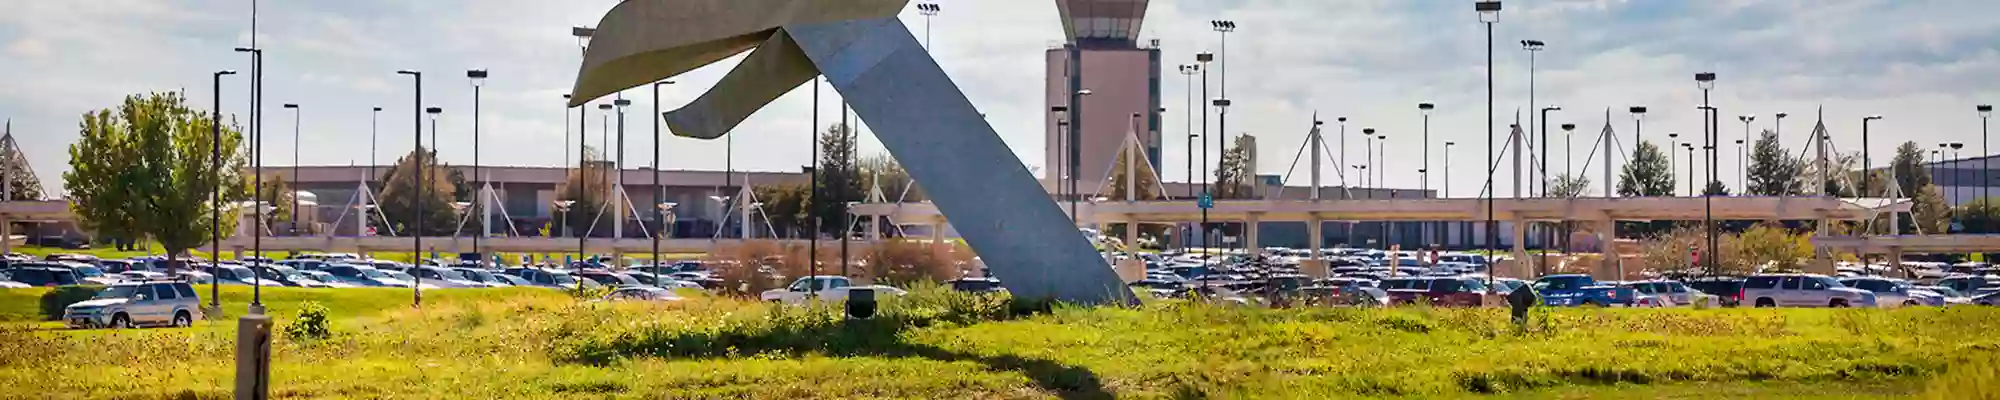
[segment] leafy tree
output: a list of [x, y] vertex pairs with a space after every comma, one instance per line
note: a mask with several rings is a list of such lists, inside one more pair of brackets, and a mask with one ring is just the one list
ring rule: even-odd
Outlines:
[[[243, 155], [229, 150], [218, 168], [210, 153], [216, 145], [233, 150], [241, 145], [240, 131], [235, 126], [223, 127], [218, 138], [212, 132], [214, 122], [208, 113], [188, 107], [185, 97], [175, 92], [128, 96], [115, 112], [109, 109], [86, 113], [81, 120], [79, 140], [69, 147], [71, 170], [62, 174], [76, 213], [84, 226], [129, 238], [147, 235], [167, 250], [170, 268], [178, 268], [181, 254], [209, 241], [211, 229], [233, 230], [233, 211], [225, 209], [221, 218], [216, 218], [211, 196], [219, 190], [225, 203], [248, 198], [241, 185], [244, 161]], [[210, 223], [220, 219], [221, 226]]]
[[1637, 146], [1632, 160], [1621, 168], [1617, 192], [1623, 197], [1648, 197], [1671, 196], [1673, 192], [1675, 179], [1665, 155], [1652, 143], [1643, 141]]
[[611, 232], [608, 228], [612, 220], [610, 213], [606, 212], [607, 200], [613, 196], [614, 191], [611, 171], [614, 167], [613, 163], [606, 160], [594, 149], [586, 148], [582, 163], [576, 168], [568, 171], [564, 182], [559, 186], [555, 197], [557, 201], [571, 202], [565, 211], [561, 211], [556, 217], [561, 225], [567, 227], [570, 235], [594, 235]]
[[[1802, 269], [1802, 260], [1812, 257], [1813, 248], [1807, 235], [1792, 232], [1777, 224], [1769, 223], [1761, 223], [1745, 231], [1736, 238], [1738, 244], [1732, 258], [1744, 261], [1733, 265], [1760, 266], [1769, 263], [1774, 270], [1796, 272]], [[1727, 271], [1741, 274], [1758, 272], [1748, 269], [1737, 271]]]
[[812, 205], [812, 216], [818, 219], [819, 232], [825, 234], [844, 234], [850, 218], [843, 208], [846, 203], [864, 200], [865, 192], [857, 162], [854, 158], [856, 151], [855, 132], [845, 124], [836, 124], [823, 131], [819, 139], [820, 155], [814, 174], [818, 175], [818, 192], [822, 201]]
[[1215, 173], [1216, 179], [1213, 187], [1215, 199], [1244, 199], [1251, 198], [1251, 191], [1254, 178], [1249, 164], [1255, 144], [1255, 138], [1247, 134], [1237, 136], [1229, 148], [1223, 152]]
[[1904, 224], [1906, 233], [1912, 233], [1921, 232], [1927, 234], [1934, 234], [1947, 233], [1951, 220], [1951, 207], [1946, 201], [1939, 187], [1932, 185], [1923, 187], [1914, 194], [1912, 209], [1913, 219]]
[[810, 206], [810, 189], [804, 184], [755, 185], [752, 189], [752, 194], [761, 205], [762, 215], [767, 218], [773, 235], [781, 237], [798, 237], [797, 233], [805, 231], [808, 227], [806, 223], [806, 211]]
[[1958, 215], [1958, 219], [1964, 226], [1963, 233], [2000, 233], [2000, 205], [1994, 204], [1993, 198], [1982, 197], [1966, 203], [1953, 212]]
[[1762, 132], [1754, 144], [1747, 173], [1749, 182], [1745, 193], [1754, 195], [1771, 196], [1794, 196], [1803, 194], [1803, 185], [1807, 182], [1800, 179], [1805, 169], [1804, 163], [1794, 157], [1782, 146], [1774, 132], [1767, 130]]
[[[1891, 170], [1898, 188], [1901, 192], [1903, 198], [1914, 198], [1920, 189], [1931, 185], [1931, 177], [1928, 168], [1923, 167], [1925, 153], [1914, 141], [1904, 143], [1897, 148], [1896, 153], [1891, 162]], [[1884, 193], [1870, 190], [1869, 194]]]
[[[1549, 184], [1549, 193], [1552, 197], [1561, 198], [1576, 198], [1581, 197], [1587, 192], [1591, 182], [1587, 177], [1565, 173], [1557, 176]], [[1558, 228], [1562, 233], [1561, 241], [1563, 249], [1569, 249], [1570, 237], [1584, 226], [1582, 222], [1566, 220], [1557, 224]]]
[[864, 188], [874, 188], [879, 187], [888, 202], [920, 202], [927, 198], [922, 189], [911, 177], [898, 161], [888, 154], [875, 154], [860, 158], [859, 169]]
[[[379, 196], [379, 210], [384, 214], [395, 234], [405, 236], [418, 235], [439, 236], [452, 234], [457, 221], [449, 198], [452, 188], [447, 180], [446, 166], [437, 164], [435, 150], [421, 149], [402, 156], [385, 174], [383, 189]], [[424, 174], [417, 174], [417, 151], [423, 151]], [[414, 232], [413, 228], [420, 217], [423, 222], [424, 232]], [[417, 215], [418, 204], [422, 204], [422, 216]]]

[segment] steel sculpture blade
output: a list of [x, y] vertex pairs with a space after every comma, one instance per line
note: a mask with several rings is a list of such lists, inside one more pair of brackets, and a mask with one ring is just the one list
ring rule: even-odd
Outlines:
[[713, 88], [683, 108], [665, 113], [665, 120], [676, 136], [709, 139], [721, 137], [777, 97], [823, 74], [896, 159], [900, 161], [1013, 296], [1087, 304], [1135, 304], [1136, 299], [963, 94], [895, 16], [908, 0], [628, 0], [614, 7], [600, 22], [580, 68], [571, 107], [628, 88], [666, 79], [746, 51], [754, 50]]

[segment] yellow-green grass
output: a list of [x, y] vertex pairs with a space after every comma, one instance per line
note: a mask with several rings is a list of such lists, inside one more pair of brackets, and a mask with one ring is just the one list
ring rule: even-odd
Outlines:
[[[1520, 332], [1496, 309], [1246, 309], [1163, 302], [1132, 309], [1059, 307], [1031, 315], [1014, 314], [1003, 300], [972, 298], [921, 287], [909, 298], [889, 302], [873, 322], [842, 322], [831, 308], [778, 307], [757, 302], [701, 297], [673, 305], [581, 302], [554, 291], [433, 291], [422, 309], [409, 308], [407, 292], [279, 290], [265, 293], [281, 325], [289, 322], [297, 301], [311, 297], [334, 310], [335, 338], [315, 341], [277, 339], [272, 390], [281, 397], [512, 398], [1146, 398], [1253, 397], [1304, 398], [1387, 397], [1426, 398], [1900, 398], [1939, 394], [1961, 399], [1995, 370], [1956, 368], [1991, 362], [1999, 345], [2000, 311], [1984, 308], [1877, 310], [1722, 309], [1714, 310], [1555, 310], [1537, 315], [1536, 327]], [[220, 397], [228, 395], [232, 332], [225, 327], [185, 330], [0, 332], [0, 387], [38, 389], [29, 397]], [[225, 300], [243, 296], [238, 288], [226, 287]]]

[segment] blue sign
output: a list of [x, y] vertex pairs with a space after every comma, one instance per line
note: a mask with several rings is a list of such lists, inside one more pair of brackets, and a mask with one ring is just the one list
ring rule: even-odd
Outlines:
[[1214, 201], [1211, 193], [1203, 192], [1198, 199], [1198, 207], [1202, 209], [1210, 209], [1214, 208]]

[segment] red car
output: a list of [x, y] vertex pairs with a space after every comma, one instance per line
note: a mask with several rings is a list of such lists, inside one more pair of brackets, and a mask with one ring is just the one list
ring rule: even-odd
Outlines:
[[1446, 277], [1421, 277], [1417, 278], [1400, 278], [1385, 280], [1380, 283], [1380, 287], [1389, 293], [1391, 305], [1406, 305], [1417, 304], [1419, 298], [1433, 306], [1460, 307], [1478, 307], [1483, 305], [1484, 301], [1483, 297], [1487, 287], [1484, 281], [1476, 278]]

